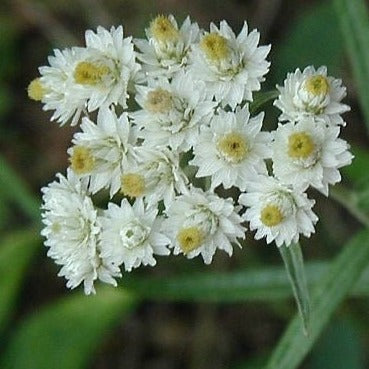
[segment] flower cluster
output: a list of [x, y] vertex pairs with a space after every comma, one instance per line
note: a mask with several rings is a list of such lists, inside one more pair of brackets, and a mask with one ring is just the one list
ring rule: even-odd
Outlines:
[[[180, 27], [174, 17], [159, 15], [146, 28], [146, 39], [125, 38], [122, 26], [85, 32], [85, 46], [55, 51], [48, 59], [49, 65], [38, 68], [40, 76], [31, 82], [28, 88], [29, 97], [42, 102], [44, 110], [53, 110], [51, 119], [63, 124], [80, 125], [68, 150], [69, 166], [66, 176], [58, 173], [57, 180], [43, 188], [43, 234], [49, 255], [61, 268], [59, 275], [65, 277], [70, 288], [83, 284], [86, 294], [93, 293], [96, 279], [116, 286], [116, 278], [142, 265], [155, 266], [157, 255], [184, 254], [188, 259], [201, 255], [206, 264], [210, 264], [217, 249], [223, 250], [229, 255], [245, 236], [248, 222], [250, 230], [256, 230], [255, 239], [266, 237], [267, 244], [274, 241], [278, 246], [298, 241], [300, 234], [310, 237], [318, 219], [312, 210], [315, 201], [308, 198], [306, 190], [311, 186], [328, 196], [329, 187], [340, 180], [339, 168], [349, 164], [352, 159], [347, 142], [337, 137], [344, 122], [340, 115], [350, 108], [341, 102], [346, 93], [341, 81], [328, 76], [324, 66], [316, 70], [312, 67], [288, 75], [275, 104], [282, 112], [278, 128], [272, 132], [262, 131], [264, 112], [251, 117], [249, 107], [253, 100], [253, 92], [259, 90], [270, 65], [266, 59], [271, 46], [259, 46], [259, 33], [255, 30], [249, 31], [246, 21], [237, 37], [225, 20], [218, 26], [212, 23], [206, 32], [188, 17]], [[234, 198], [222, 198], [223, 189], [234, 189]]]

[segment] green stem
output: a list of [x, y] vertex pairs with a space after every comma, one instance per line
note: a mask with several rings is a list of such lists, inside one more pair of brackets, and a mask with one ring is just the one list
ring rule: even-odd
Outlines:
[[305, 274], [303, 257], [299, 243], [288, 246], [282, 245], [279, 250], [283, 260], [285, 267], [296, 302], [303, 326], [304, 334], [308, 336], [310, 315], [310, 307], [309, 296]]

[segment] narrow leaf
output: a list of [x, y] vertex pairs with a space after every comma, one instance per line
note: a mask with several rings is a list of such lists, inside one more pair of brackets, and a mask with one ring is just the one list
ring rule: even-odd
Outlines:
[[259, 112], [264, 106], [266, 104], [270, 102], [275, 100], [279, 95], [279, 91], [275, 90], [270, 90], [272, 91], [260, 92], [255, 92], [254, 95], [254, 99], [249, 108], [251, 114], [255, 114]]
[[299, 313], [301, 318], [305, 335], [307, 335], [309, 327], [310, 310], [309, 295], [306, 280], [305, 274], [303, 257], [300, 246], [297, 242], [296, 244], [292, 244], [288, 247], [283, 244], [279, 249], [281, 255], [283, 260], [292, 289], [298, 308]]
[[339, 317], [331, 322], [319, 340], [312, 351], [309, 361], [309, 369], [364, 369], [368, 367], [365, 364], [365, 357], [366, 347], [364, 338], [357, 326], [358, 322], [355, 321], [352, 316]]
[[33, 255], [40, 244], [40, 239], [39, 232], [34, 228], [18, 231], [17, 231], [6, 236], [0, 240], [0, 325], [0, 335], [7, 324], [14, 306], [15, 300], [24, 277], [25, 271]]
[[315, 287], [312, 293], [311, 306], [311, 318], [309, 336], [306, 336], [301, 332], [299, 316], [295, 316], [289, 325], [285, 333], [279, 342], [272, 355], [265, 369], [293, 369], [297, 368], [316, 341], [325, 326], [336, 309], [356, 283], [369, 261], [369, 231], [365, 230], [356, 235], [351, 241], [346, 244], [325, 275]]
[[103, 339], [113, 325], [125, 318], [135, 305], [132, 297], [122, 291], [111, 289], [100, 289], [98, 295], [91, 297], [87, 297], [80, 294], [70, 296], [46, 307], [41, 311], [29, 317], [17, 328], [6, 349], [3, 358], [0, 362], [0, 367], [4, 369], [74, 369], [87, 367], [92, 360], [92, 356]]
[[17, 174], [8, 164], [4, 158], [0, 155], [0, 190], [3, 194], [3, 196], [6, 200], [10, 201], [15, 204], [29, 216], [33, 221], [39, 222], [40, 216], [40, 206], [39, 202], [35, 196], [33, 195], [28, 187], [24, 182]]
[[[213, 272], [191, 273], [191, 275], [179, 276], [154, 277], [148, 278], [126, 277], [122, 286], [141, 298], [153, 301], [211, 302], [229, 303], [248, 301], [275, 301], [293, 297], [289, 280], [283, 267], [268, 266], [256, 268], [245, 271], [235, 271], [228, 273], [217, 273]], [[329, 262], [306, 262], [305, 267], [306, 277], [310, 288], [319, 283], [330, 265]], [[369, 296], [369, 266], [363, 274], [353, 289], [349, 291], [351, 296]]]
[[369, 81], [369, 48], [367, 47], [369, 36], [369, 22], [368, 11], [364, 0], [334, 0], [334, 4], [345, 44], [347, 53], [351, 62], [354, 76], [358, 90], [358, 96], [365, 119], [367, 129], [369, 129], [369, 91], [368, 87]]

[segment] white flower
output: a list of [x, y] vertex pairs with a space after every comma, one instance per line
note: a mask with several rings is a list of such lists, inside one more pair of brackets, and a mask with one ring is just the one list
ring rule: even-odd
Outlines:
[[334, 184], [340, 181], [341, 177], [338, 169], [351, 163], [353, 156], [348, 150], [349, 146], [346, 141], [338, 138], [340, 131], [339, 126], [327, 126], [316, 121], [311, 117], [295, 123], [280, 124], [275, 132], [273, 146], [273, 171], [275, 176], [285, 183], [300, 187], [304, 190], [310, 185], [314, 187], [327, 196], [329, 184]]
[[111, 198], [121, 187], [121, 177], [124, 172], [124, 168], [134, 161], [136, 140], [135, 128], [131, 127], [128, 118], [127, 113], [122, 113], [121, 117], [117, 117], [114, 111], [104, 107], [99, 110], [96, 124], [86, 117], [82, 121], [81, 127], [82, 131], [75, 134], [72, 141], [74, 146], [68, 150], [70, 156], [71, 167], [74, 172], [81, 176], [90, 178], [89, 189], [93, 194], [104, 188], [109, 188]]
[[247, 192], [240, 195], [239, 202], [247, 208], [244, 216], [245, 220], [250, 221], [250, 230], [256, 230], [255, 239], [260, 239], [265, 237], [268, 244], [274, 241], [279, 248], [283, 244], [289, 245], [298, 242], [300, 233], [309, 238], [314, 231], [314, 225], [318, 219], [311, 209], [316, 201], [308, 199], [307, 195], [299, 189], [294, 188], [281, 183], [273, 177], [259, 176], [255, 180], [248, 183]]
[[286, 80], [284, 82], [284, 86], [276, 86], [280, 92], [279, 98], [273, 104], [283, 112], [278, 120], [285, 121], [297, 121], [307, 117], [313, 117], [319, 120], [322, 120], [329, 124], [335, 125], [338, 124], [345, 125], [344, 119], [339, 115], [350, 110], [349, 106], [340, 102], [346, 95], [346, 88], [341, 85], [343, 81], [327, 76], [327, 69], [324, 65], [316, 70], [313, 66], [308, 66], [301, 72], [299, 68], [293, 73], [288, 73]]
[[124, 264], [125, 270], [129, 271], [142, 265], [149, 265], [153, 266], [157, 263], [153, 255], [167, 255], [170, 253], [166, 246], [170, 243], [169, 239], [160, 232], [160, 221], [157, 215], [157, 209], [151, 208], [145, 208], [142, 199], [137, 199], [132, 207], [127, 200], [123, 199], [120, 206], [113, 203], [108, 203], [108, 208], [100, 219], [102, 227], [101, 240], [101, 246], [102, 250], [101, 255], [105, 263], [117, 266]]
[[269, 132], [260, 132], [264, 115], [264, 113], [260, 113], [257, 117], [251, 118], [249, 112], [247, 105], [242, 109], [238, 109], [234, 112], [227, 112], [220, 110], [212, 119], [209, 127], [204, 127], [200, 134], [197, 145], [194, 148], [194, 158], [189, 164], [199, 166], [196, 177], [202, 177], [211, 176], [211, 190], [221, 184], [225, 189], [235, 186], [244, 191], [246, 185], [246, 181], [254, 176], [258, 173], [266, 173], [266, 167], [264, 159], [270, 158], [271, 154], [270, 143], [271, 145], [271, 137]]
[[86, 31], [86, 47], [61, 50], [54, 50], [55, 55], [48, 58], [50, 66], [39, 67], [41, 76], [39, 80], [44, 92], [41, 100], [44, 104], [44, 110], [55, 110], [51, 120], [55, 119], [63, 125], [72, 117], [72, 125], [76, 125], [83, 110], [93, 111], [104, 105], [120, 105], [124, 108], [128, 107], [126, 101], [128, 97], [127, 89], [129, 84], [133, 85], [140, 66], [135, 60], [135, 54], [131, 37], [123, 39], [123, 29], [121, 25], [117, 28], [112, 27], [110, 32], [102, 27], [97, 27], [97, 34], [90, 30]]
[[201, 254], [203, 259], [206, 264], [210, 264], [217, 248], [223, 250], [231, 256], [233, 252], [232, 243], [239, 245], [237, 238], [244, 238], [246, 229], [241, 224], [243, 219], [236, 213], [232, 199], [223, 199], [219, 197], [214, 193], [206, 192], [196, 188], [192, 188], [188, 193], [177, 197], [167, 211], [168, 218], [163, 223], [163, 231], [171, 238], [172, 242], [171, 247], [174, 247], [174, 254], [182, 253], [189, 258], [193, 258]]
[[39, 79], [39, 86], [41, 90], [40, 100], [44, 103], [43, 109], [47, 111], [51, 110], [55, 110], [50, 121], [57, 120], [62, 126], [72, 118], [71, 125], [75, 125], [78, 123], [81, 113], [85, 107], [86, 98], [84, 94], [73, 91], [74, 80], [73, 75], [74, 70], [79, 61], [85, 59], [87, 55], [86, 49], [74, 47], [70, 49], [65, 49], [61, 51], [57, 49], [54, 50], [54, 56], [49, 56], [48, 61], [50, 65], [40, 67], [39, 70], [41, 76]]
[[46, 238], [45, 245], [49, 248], [48, 256], [55, 260], [56, 264], [63, 265], [58, 276], [63, 276], [68, 280], [67, 287], [74, 288], [83, 283], [86, 294], [95, 293], [94, 281], [98, 279], [108, 284], [116, 285], [114, 277], [120, 277], [120, 272], [107, 264], [101, 259], [98, 238], [100, 227], [97, 222], [97, 212], [87, 192], [85, 184], [79, 181], [72, 171], [68, 171], [67, 179], [59, 173], [58, 179], [42, 189], [43, 194], [42, 219], [44, 227], [41, 233]]
[[149, 146], [168, 145], [174, 150], [187, 151], [196, 143], [200, 126], [208, 123], [212, 115], [216, 103], [206, 98], [206, 92], [204, 83], [193, 81], [187, 73], [179, 72], [170, 83], [167, 79], [151, 80], [148, 87], [137, 86], [138, 93], [136, 96], [137, 101], [143, 109], [132, 114], [135, 122], [141, 130], [138, 135], [146, 140], [144, 144]]
[[192, 23], [188, 16], [180, 28], [179, 28], [175, 19], [172, 15], [166, 16], [159, 15], [151, 22], [150, 27], [146, 30], [147, 40], [141, 39], [137, 39], [134, 41], [136, 45], [141, 52], [138, 57], [143, 63], [142, 67], [144, 72], [150, 76], [156, 77], [161, 75], [170, 78], [180, 70], [185, 68], [188, 62], [188, 55], [193, 43], [198, 42], [200, 32], [197, 23]]
[[[113, 104], [122, 106], [124, 108], [128, 107], [126, 101], [129, 96], [127, 90], [130, 84], [134, 85], [136, 74], [140, 70], [140, 66], [136, 61], [136, 55], [132, 41], [132, 37], [123, 38], [123, 26], [116, 27], [111, 27], [110, 32], [99, 25], [95, 34], [92, 30], [87, 30], [85, 35], [86, 43], [86, 47], [91, 56], [77, 66], [74, 73], [75, 81], [83, 86], [86, 90], [88, 97], [87, 111], [93, 111], [105, 104], [109, 105]], [[78, 67], [80, 67], [80, 73], [78, 73]]]
[[127, 168], [126, 172], [122, 177], [122, 186], [121, 191], [126, 195], [132, 198], [144, 196], [145, 202], [149, 205], [156, 206], [159, 201], [163, 200], [166, 208], [171, 204], [177, 194], [180, 194], [186, 191], [188, 180], [182, 169], [179, 166], [179, 154], [165, 147], [150, 148], [140, 147], [137, 151], [137, 164]]
[[229, 26], [226, 21], [222, 21], [218, 30], [215, 24], [210, 23], [210, 32], [204, 35], [201, 39], [199, 44], [194, 46], [189, 69], [195, 79], [205, 81], [210, 95], [215, 97], [216, 101], [221, 101], [223, 105], [229, 104], [233, 109], [244, 100], [252, 101], [252, 92], [260, 90], [260, 82], [264, 81], [264, 75], [268, 72], [270, 63], [265, 60], [270, 50], [270, 45], [266, 46], [258, 46], [260, 35], [255, 29], [249, 33], [246, 21], [241, 31], [237, 37]]

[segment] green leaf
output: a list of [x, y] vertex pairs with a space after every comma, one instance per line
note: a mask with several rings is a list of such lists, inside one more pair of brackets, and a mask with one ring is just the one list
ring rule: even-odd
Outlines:
[[358, 90], [358, 96], [365, 119], [367, 129], [369, 129], [369, 91], [368, 87], [369, 83], [369, 50], [368, 46], [369, 32], [369, 22], [368, 11], [364, 0], [334, 0], [336, 14], [338, 18], [345, 44], [347, 53], [351, 63], [355, 80]]
[[[284, 268], [282, 267], [269, 266], [245, 271], [235, 271], [228, 273], [210, 272], [194, 273], [190, 275], [143, 278], [128, 276], [124, 279], [123, 287], [141, 298], [156, 301], [212, 302], [232, 303], [246, 301], [275, 301], [289, 298], [293, 296], [289, 281]], [[326, 271], [330, 266], [329, 262], [306, 262], [305, 267], [306, 276], [309, 286], [313, 286], [320, 282]], [[353, 296], [369, 296], [369, 267], [349, 293]]]
[[321, 280], [315, 287], [312, 293], [311, 306], [311, 315], [309, 336], [305, 336], [301, 330], [299, 316], [295, 316], [274, 351], [265, 369], [293, 369], [297, 368], [316, 341], [325, 326], [336, 309], [353, 287], [368, 264], [369, 260], [369, 231], [366, 230], [359, 233], [349, 242], [345, 246]]
[[279, 250], [283, 260], [292, 289], [298, 308], [299, 313], [301, 318], [305, 335], [307, 335], [309, 330], [310, 308], [309, 296], [305, 274], [303, 257], [300, 245], [298, 243], [289, 245], [289, 247], [282, 245]]
[[4, 158], [0, 156], [0, 190], [2, 193], [3, 198], [19, 206], [19, 208], [25, 212], [33, 221], [39, 222], [40, 218], [40, 204], [36, 197], [32, 194], [30, 190], [26, 184], [8, 164]]
[[101, 342], [108, 333], [110, 328], [119, 321], [123, 320], [134, 307], [134, 300], [129, 294], [110, 288], [104, 289], [100, 288], [96, 296], [88, 297], [80, 294], [70, 296], [46, 307], [26, 319], [15, 331], [0, 363], [0, 367], [4, 369], [71, 369], [84, 368], [92, 361], [93, 355]]
[[250, 103], [250, 107], [249, 109], [251, 114], [255, 114], [260, 112], [264, 105], [270, 102], [275, 100], [279, 95], [279, 91], [275, 90], [270, 90], [272, 91], [260, 92], [255, 92], [253, 97], [253, 101]]
[[349, 166], [342, 168], [342, 175], [347, 178], [351, 181], [354, 189], [353, 193], [351, 196], [351, 203], [355, 205], [357, 208], [367, 212], [369, 209], [369, 172], [367, 168], [369, 161], [369, 152], [363, 148], [357, 146], [353, 146], [351, 150], [355, 157], [352, 164]]
[[311, 369], [365, 369], [366, 367], [364, 362], [365, 354], [365, 348], [363, 340], [355, 323], [349, 319], [336, 319], [329, 325], [312, 352], [309, 362], [308, 368]]
[[329, 0], [312, 7], [289, 26], [283, 38], [283, 43], [271, 51], [275, 54], [272, 66], [275, 82], [280, 84], [285, 78], [287, 72], [292, 72], [298, 67], [303, 68], [309, 65], [314, 65], [317, 67], [321, 65], [326, 65], [331, 75], [340, 74], [343, 53], [342, 46], [342, 42], [338, 22], [335, 16], [333, 5]]
[[40, 245], [40, 236], [38, 230], [34, 229], [17, 231], [6, 236], [0, 240], [0, 289], [1, 293], [0, 304], [0, 335], [7, 324], [11, 314], [14, 309], [14, 304], [24, 276], [25, 271], [35, 251]]
[[362, 212], [362, 205], [360, 202], [360, 197], [358, 193], [348, 190], [344, 187], [340, 185], [335, 185], [337, 186], [332, 187], [330, 191], [330, 196], [334, 199], [344, 207], [359, 221], [364, 225], [369, 228], [369, 218], [366, 213]]
[[353, 145], [350, 150], [354, 155], [354, 159], [351, 165], [341, 168], [342, 175], [352, 181], [356, 188], [363, 188], [369, 187], [369, 172], [367, 169], [369, 161], [369, 151], [361, 147]]

